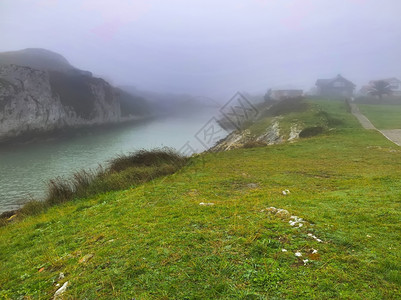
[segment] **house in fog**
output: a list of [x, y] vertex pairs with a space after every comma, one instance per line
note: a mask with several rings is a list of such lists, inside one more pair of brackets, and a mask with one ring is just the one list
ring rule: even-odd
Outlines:
[[301, 97], [303, 94], [303, 90], [293, 89], [278, 89], [276, 90], [269, 90], [268, 95], [271, 100], [279, 101], [280, 100], [291, 98]]
[[356, 86], [355, 84], [341, 76], [342, 75], [338, 75], [331, 79], [318, 79], [316, 82], [317, 91], [317, 95], [321, 96], [336, 97], [351, 97]]

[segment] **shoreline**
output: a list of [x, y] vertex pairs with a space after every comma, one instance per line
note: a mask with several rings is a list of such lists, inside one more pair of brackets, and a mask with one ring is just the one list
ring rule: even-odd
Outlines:
[[19, 145], [25, 145], [48, 140], [54, 140], [67, 138], [75, 136], [81, 132], [93, 132], [103, 130], [112, 130], [116, 128], [120, 128], [125, 126], [129, 126], [138, 123], [151, 121], [157, 118], [159, 116], [152, 115], [141, 117], [137, 117], [130, 119], [126, 119], [119, 122], [114, 122], [99, 124], [94, 124], [61, 128], [58, 128], [46, 131], [38, 130], [29, 131], [16, 136], [6, 137], [0, 139], [0, 147], [7, 147]]
[[[71, 128], [60, 130], [56, 130], [49, 132], [43, 132], [36, 135], [32, 133], [24, 136], [17, 137], [7, 141], [0, 142], [0, 148], [4, 153], [12, 152], [16, 149], [22, 149], [33, 146], [34, 147], [49, 143], [50, 145], [60, 143], [68, 142], [75, 139], [81, 139], [87, 136], [107, 134], [105, 135], [112, 135], [121, 129], [124, 130], [135, 130], [136, 127], [145, 126], [153, 122], [157, 122], [160, 120], [175, 118], [185, 115], [179, 111], [174, 113], [162, 113], [154, 114], [145, 117], [128, 120], [124, 120], [124, 122], [109, 124], [104, 124], [97, 126], [88, 126], [77, 128]], [[34, 199], [41, 201], [44, 197], [41, 192], [41, 197], [32, 196], [22, 197], [17, 199], [11, 203], [6, 204], [0, 208], [0, 216], [5, 213], [16, 211], [22, 207], [27, 202]], [[43, 190], [43, 194], [46, 192], [46, 188], [44, 184]], [[55, 179], [56, 174], [49, 179]], [[198, 114], [198, 112], [193, 112], [194, 116]]]

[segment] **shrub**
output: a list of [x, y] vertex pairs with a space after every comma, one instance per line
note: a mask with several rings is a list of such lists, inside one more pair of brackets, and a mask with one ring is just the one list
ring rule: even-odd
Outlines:
[[181, 166], [185, 164], [187, 159], [172, 149], [168, 148], [161, 149], [155, 149], [150, 151], [144, 150], [140, 150], [134, 153], [127, 155], [121, 155], [111, 161], [109, 165], [109, 170], [118, 172], [133, 166], [159, 166], [166, 163]]
[[50, 180], [48, 184], [48, 190], [47, 194], [46, 201], [49, 205], [53, 205], [61, 203], [71, 199], [73, 195], [73, 190], [71, 185], [69, 181], [64, 179], [65, 178], [58, 177], [57, 178]]
[[322, 133], [323, 131], [323, 127], [318, 126], [316, 127], [308, 127], [302, 130], [299, 135], [300, 138], [305, 138], [315, 136]]

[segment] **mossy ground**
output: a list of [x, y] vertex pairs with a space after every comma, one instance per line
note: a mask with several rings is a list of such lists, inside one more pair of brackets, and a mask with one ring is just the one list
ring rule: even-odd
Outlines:
[[[129, 189], [101, 194], [87, 199], [78, 199], [49, 209], [46, 213], [26, 218], [19, 222], [0, 229], [0, 296], [7, 298], [49, 299], [57, 289], [56, 283], [70, 282], [64, 295], [65, 299], [171, 299], [325, 299], [332, 298], [355, 299], [396, 299], [401, 297], [401, 168], [401, 149], [388, 141], [379, 132], [363, 130], [352, 115], [346, 112], [344, 102], [314, 101], [329, 118], [337, 120], [337, 124], [318, 136], [286, 144], [205, 154], [192, 158], [188, 165], [176, 173]], [[271, 206], [284, 209], [306, 221], [303, 227], [291, 227], [287, 220], [262, 210]], [[281, 194], [284, 189], [290, 189], [290, 195]], [[315, 235], [324, 242], [317, 241], [307, 233]], [[215, 204], [201, 207], [201, 202]], [[294, 255], [298, 251], [302, 253], [301, 258]], [[82, 263], [84, 256], [92, 258]], [[62, 279], [58, 279], [61, 272], [66, 276]]]

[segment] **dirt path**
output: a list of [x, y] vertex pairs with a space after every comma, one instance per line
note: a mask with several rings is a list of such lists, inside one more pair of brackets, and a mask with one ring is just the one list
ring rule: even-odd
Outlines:
[[385, 130], [379, 130], [360, 112], [358, 107], [353, 103], [350, 104], [352, 114], [356, 117], [362, 126], [363, 128], [371, 130], [376, 130], [378, 131], [389, 140], [399, 146], [401, 146], [401, 129]]

